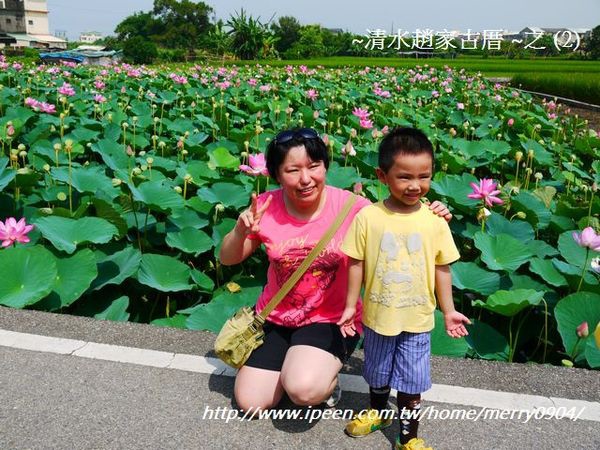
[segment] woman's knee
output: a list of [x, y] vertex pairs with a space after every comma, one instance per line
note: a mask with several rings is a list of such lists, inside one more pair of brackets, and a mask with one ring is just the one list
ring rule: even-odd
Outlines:
[[234, 395], [237, 406], [244, 411], [253, 411], [269, 409], [277, 405], [282, 396], [283, 392], [279, 379], [279, 372], [270, 371], [259, 369], [243, 367], [236, 377], [234, 389]]
[[324, 379], [318, 379], [314, 377], [306, 376], [301, 376], [304, 374], [296, 374], [296, 376], [292, 376], [290, 380], [282, 379], [283, 386], [291, 401], [296, 404], [302, 406], [316, 405], [321, 403], [328, 398], [331, 393], [332, 383], [324, 383]]

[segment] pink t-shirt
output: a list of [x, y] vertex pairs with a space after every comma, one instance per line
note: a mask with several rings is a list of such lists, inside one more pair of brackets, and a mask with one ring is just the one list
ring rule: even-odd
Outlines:
[[[268, 195], [272, 195], [273, 199], [260, 221], [260, 232], [249, 238], [258, 239], [264, 244], [270, 262], [267, 275], [267, 283], [257, 302], [257, 311], [260, 312], [297, 268], [333, 222], [351, 193], [335, 187], [326, 186], [326, 203], [319, 216], [309, 221], [302, 221], [288, 214], [283, 199], [283, 191], [279, 189], [261, 194], [258, 199], [259, 206], [265, 201]], [[358, 196], [355, 204], [332, 239], [296, 284], [268, 317], [269, 321], [281, 325], [294, 328], [313, 323], [337, 323], [345, 307], [348, 277], [348, 258], [340, 249], [343, 238], [353, 219], [360, 209], [370, 204], [368, 200]], [[362, 333], [361, 316], [362, 305], [359, 301], [355, 322], [357, 330]]]

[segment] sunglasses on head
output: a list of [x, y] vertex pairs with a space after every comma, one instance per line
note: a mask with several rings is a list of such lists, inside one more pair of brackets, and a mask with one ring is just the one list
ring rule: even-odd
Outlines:
[[281, 132], [276, 136], [274, 140], [276, 145], [285, 143], [295, 138], [314, 139], [320, 138], [319, 137], [318, 133], [314, 130], [310, 128], [303, 128], [295, 130], [286, 130]]

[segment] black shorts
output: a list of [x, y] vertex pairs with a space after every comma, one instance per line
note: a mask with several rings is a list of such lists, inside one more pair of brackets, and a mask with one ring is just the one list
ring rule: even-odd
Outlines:
[[338, 325], [326, 323], [316, 323], [296, 328], [290, 328], [274, 324], [267, 321], [264, 325], [265, 338], [263, 345], [253, 351], [245, 366], [277, 371], [281, 371], [282, 366], [287, 352], [290, 347], [296, 345], [307, 345], [327, 351], [344, 363], [354, 350], [360, 338], [358, 334], [344, 338]]

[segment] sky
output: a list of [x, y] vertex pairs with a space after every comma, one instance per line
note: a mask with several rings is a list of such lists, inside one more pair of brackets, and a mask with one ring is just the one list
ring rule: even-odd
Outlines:
[[[379, 0], [209, 0], [204, 2], [215, 10], [215, 18], [225, 20], [243, 7], [247, 13], [264, 22], [288, 15], [296, 17], [301, 24], [320, 24], [326, 28], [339, 28], [359, 34], [367, 34], [367, 29], [383, 29], [395, 34], [399, 29], [412, 32], [418, 29], [477, 31], [497, 29], [519, 31], [528, 26], [546, 27], [593, 28], [600, 24], [600, 0], [429, 0], [423, 1]], [[47, 0], [51, 33], [60, 30], [66, 31], [68, 39], [77, 39], [80, 33], [86, 31], [100, 31], [104, 36], [112, 34], [117, 24], [129, 15], [139, 11], [146, 12], [152, 10], [153, 0]]]

